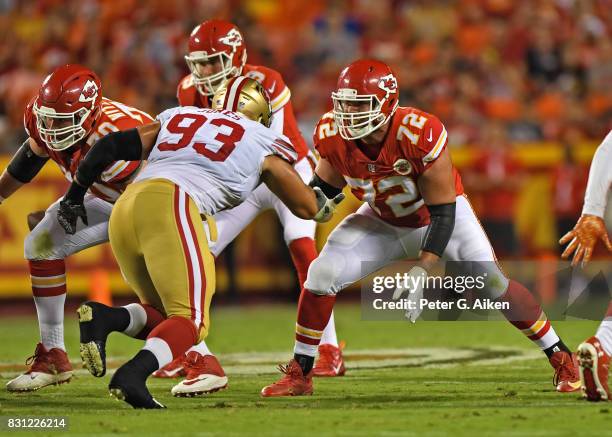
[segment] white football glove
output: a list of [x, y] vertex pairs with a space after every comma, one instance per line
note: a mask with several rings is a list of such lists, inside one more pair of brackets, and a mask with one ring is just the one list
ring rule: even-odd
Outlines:
[[419, 266], [413, 266], [408, 273], [409, 276], [415, 278], [415, 282], [411, 281], [410, 283], [415, 285], [414, 289], [409, 289], [401, 287], [396, 288], [392, 296], [393, 300], [399, 300], [407, 291], [408, 293], [407, 298], [409, 302], [414, 302], [413, 307], [415, 309], [407, 308], [405, 314], [406, 318], [414, 324], [422, 312], [420, 305], [420, 301], [423, 296], [423, 288], [428, 276], [427, 270]]
[[313, 219], [316, 221], [321, 223], [329, 221], [333, 215], [338, 204], [343, 201], [345, 197], [343, 193], [340, 193], [332, 199], [327, 198], [327, 197], [322, 191], [319, 187], [316, 186], [312, 189], [315, 193], [317, 202], [319, 209], [317, 213]]

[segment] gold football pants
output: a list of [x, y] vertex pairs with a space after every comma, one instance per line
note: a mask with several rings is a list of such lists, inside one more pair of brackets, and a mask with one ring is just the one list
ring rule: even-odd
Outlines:
[[147, 303], [164, 312], [166, 316], [181, 316], [192, 320], [199, 331], [199, 339], [203, 340], [207, 335], [210, 325], [209, 308], [215, 285], [214, 259], [209, 250], [207, 239], [197, 207], [191, 198], [179, 186], [165, 179], [151, 179], [130, 184], [113, 208], [109, 224], [109, 236], [112, 249], [125, 279], [134, 290], [142, 303]]

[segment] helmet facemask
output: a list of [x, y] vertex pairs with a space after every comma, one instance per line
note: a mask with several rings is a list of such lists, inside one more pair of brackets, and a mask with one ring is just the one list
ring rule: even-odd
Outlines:
[[[207, 96], [213, 96], [220, 87], [230, 78], [241, 74], [242, 68], [236, 67], [233, 62], [234, 52], [229, 54], [225, 52], [220, 52], [209, 55], [202, 51], [200, 52], [193, 52], [185, 56], [185, 60], [191, 72], [194, 84], [201, 94]], [[199, 70], [204, 64], [220, 65], [219, 70], [211, 74], [205, 75]], [[243, 65], [246, 58], [246, 50], [242, 60], [241, 65]]]
[[37, 129], [40, 137], [50, 149], [57, 151], [66, 150], [84, 138], [89, 133], [83, 125], [86, 122], [92, 111], [86, 108], [81, 108], [76, 111], [69, 113], [58, 113], [52, 108], [35, 104], [32, 108], [36, 118]]
[[385, 115], [381, 110], [387, 98], [379, 99], [375, 94], [367, 94], [359, 95], [355, 89], [345, 88], [341, 88], [336, 91], [332, 92], [333, 110], [334, 119], [338, 127], [341, 137], [346, 140], [356, 140], [367, 136], [386, 123], [395, 111], [394, 107], [389, 115]]

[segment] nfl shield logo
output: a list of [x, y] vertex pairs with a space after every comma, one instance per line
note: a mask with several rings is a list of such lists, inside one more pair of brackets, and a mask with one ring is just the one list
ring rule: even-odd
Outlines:
[[375, 173], [376, 171], [376, 166], [377, 165], [369, 163], [371, 164], [367, 164], [367, 168], [370, 173]]
[[393, 167], [395, 171], [401, 175], [406, 175], [410, 174], [412, 170], [412, 166], [408, 160], [404, 159], [399, 159], [394, 163]]

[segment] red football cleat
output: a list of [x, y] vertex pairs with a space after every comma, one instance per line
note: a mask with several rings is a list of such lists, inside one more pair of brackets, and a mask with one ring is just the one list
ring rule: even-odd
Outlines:
[[603, 349], [597, 337], [593, 336], [578, 346], [578, 357], [581, 386], [584, 396], [587, 400], [592, 401], [611, 400], [610, 393], [608, 386], [608, 377], [610, 361], [610, 357]]
[[553, 385], [555, 385], [558, 392], [563, 392], [565, 393], [578, 391], [580, 388], [580, 382], [577, 359], [575, 354], [570, 354], [564, 351], [554, 352], [549, 359], [550, 363], [556, 371], [553, 378]]
[[226, 388], [228, 384], [228, 380], [217, 358], [213, 355], [202, 355], [195, 351], [190, 351], [187, 355], [184, 361], [184, 368], [186, 372], [185, 379], [172, 388], [171, 392], [174, 396], [181, 397], [192, 397], [215, 392]]
[[58, 348], [54, 348], [47, 350], [42, 343], [38, 343], [33, 356], [29, 357], [25, 363], [30, 365], [28, 371], [8, 382], [6, 385], [7, 390], [11, 392], [15, 392], [34, 391], [49, 385], [55, 385], [69, 382], [73, 374], [72, 367], [65, 351]]
[[160, 369], [154, 372], [152, 376], [159, 378], [170, 378], [185, 377], [186, 373], [184, 363], [187, 356], [183, 355], [178, 357]]
[[338, 347], [328, 344], [323, 344], [319, 345], [318, 350], [319, 356], [315, 364], [312, 372], [313, 376], [320, 377], [330, 377], [343, 376], [346, 371], [342, 354], [342, 350], [344, 349], [345, 343], [342, 341]]
[[293, 359], [285, 366], [281, 365], [277, 366], [284, 375], [280, 380], [268, 386], [264, 387], [261, 391], [261, 396], [266, 397], [295, 396], [308, 395], [312, 395], [313, 391], [312, 378], [312, 370], [308, 375], [304, 376], [301, 368], [297, 362]]

